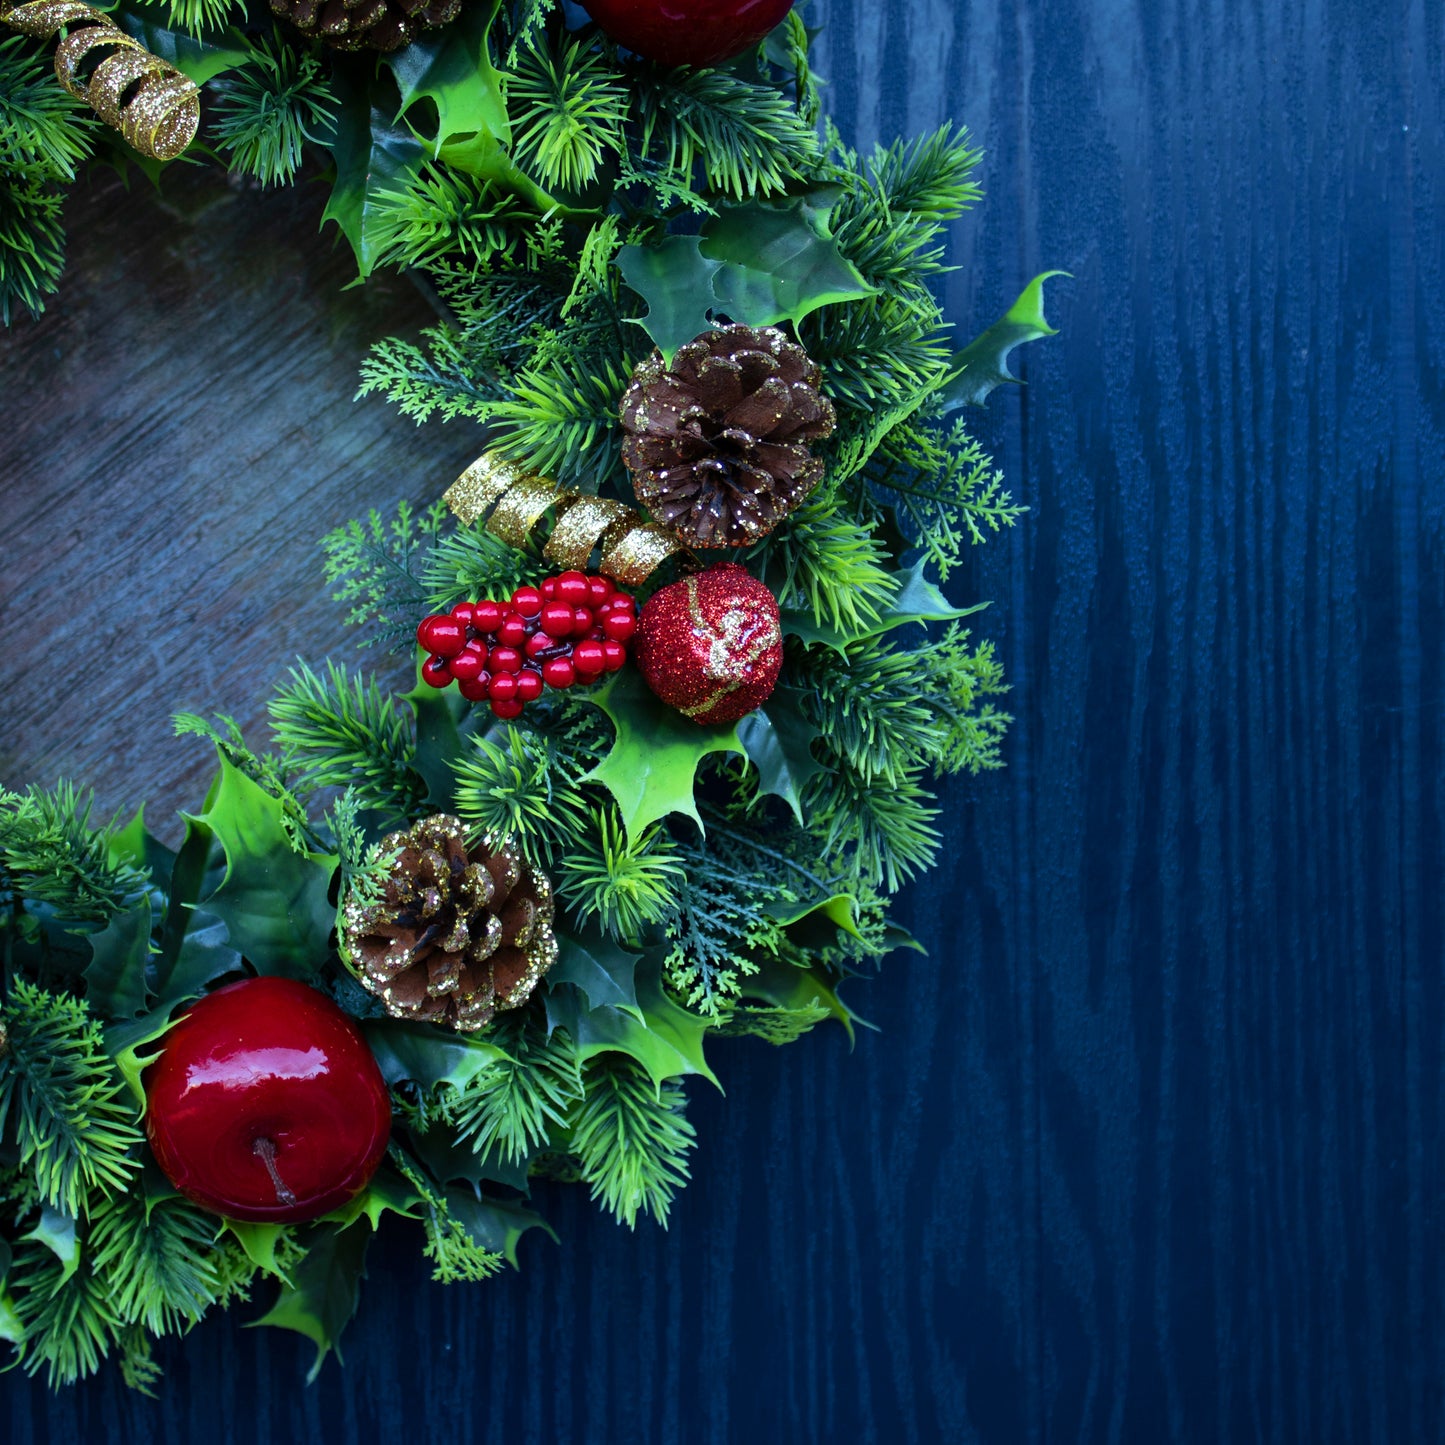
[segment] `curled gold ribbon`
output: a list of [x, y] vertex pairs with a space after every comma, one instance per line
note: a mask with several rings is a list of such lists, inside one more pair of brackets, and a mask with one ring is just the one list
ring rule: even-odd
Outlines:
[[[172, 65], [151, 53], [139, 42], [116, 27], [106, 15], [79, 0], [32, 0], [15, 6], [12, 0], [0, 0], [0, 20], [34, 39], [46, 39], [64, 29], [66, 33], [57, 47], [54, 70], [62, 86], [75, 98], [86, 102], [138, 152], [163, 162], [183, 153], [196, 134], [200, 119], [199, 87]], [[97, 64], [87, 80], [79, 75], [80, 62], [91, 52], [102, 47], [114, 51]]]
[[620, 501], [583, 494], [536, 475], [494, 452], [487, 452], [471, 464], [444, 494], [444, 501], [461, 522], [470, 525], [490, 513], [486, 528], [508, 544], [521, 548], [549, 509], [554, 509], [554, 523], [542, 556], [563, 569], [587, 570], [593, 549], [601, 545], [600, 571], [624, 586], [639, 586], [667, 556], [686, 551], [685, 544], [667, 528], [646, 521]]

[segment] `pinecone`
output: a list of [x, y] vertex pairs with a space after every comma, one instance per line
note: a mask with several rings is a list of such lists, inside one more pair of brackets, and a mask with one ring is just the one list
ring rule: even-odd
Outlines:
[[621, 404], [621, 423], [628, 435], [622, 454], [641, 502], [689, 545], [705, 548], [748, 545], [766, 535], [807, 496], [823, 475], [823, 461], [811, 455], [805, 443], [830, 435], [836, 425], [833, 405], [819, 392], [820, 368], [777, 328], [755, 329], [735, 324], [706, 333], [679, 349], [669, 369], [658, 351], [638, 368]]
[[447, 24], [459, 15], [463, 0], [270, 0], [270, 8], [309, 38], [318, 38], [333, 48], [349, 51], [363, 48], [381, 52], [394, 51], [411, 42], [419, 32]]
[[553, 902], [550, 880], [530, 868], [508, 847], [469, 849], [459, 819], [437, 814], [385, 839], [382, 847], [395, 855], [379, 898], [347, 898], [342, 911], [342, 951], [367, 989], [381, 997], [388, 1013], [395, 1017], [443, 1024], [463, 1032], [486, 1027], [496, 1012], [523, 1005], [556, 958], [557, 947], [552, 930]]

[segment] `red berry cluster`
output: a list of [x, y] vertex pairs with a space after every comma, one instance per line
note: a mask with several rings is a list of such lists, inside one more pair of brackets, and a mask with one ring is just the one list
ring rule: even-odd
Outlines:
[[548, 686], [557, 690], [588, 683], [620, 668], [626, 660], [626, 644], [637, 628], [634, 598], [617, 590], [608, 578], [572, 570], [545, 580], [539, 588], [525, 585], [514, 592], [509, 602], [458, 603], [449, 614], [428, 615], [417, 627], [417, 640], [430, 655], [420, 670], [424, 682], [441, 689], [456, 680], [460, 694], [472, 701], [488, 701], [497, 717], [513, 719]]

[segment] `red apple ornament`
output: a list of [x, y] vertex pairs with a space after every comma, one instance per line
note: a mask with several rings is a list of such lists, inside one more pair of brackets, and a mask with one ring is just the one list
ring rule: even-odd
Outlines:
[[610, 38], [645, 57], [669, 65], [710, 66], [740, 54], [757, 44], [787, 16], [794, 0], [580, 0], [586, 10]]
[[224, 987], [196, 1002], [166, 1036], [160, 1057], [146, 1070], [147, 1132], [157, 1163], [176, 1189], [204, 1209], [241, 1221], [293, 1223], [314, 1219], [341, 1206], [364, 1188], [386, 1154], [391, 1118], [389, 1097], [378, 1066], [356, 1025], [328, 997], [297, 981], [261, 976]]

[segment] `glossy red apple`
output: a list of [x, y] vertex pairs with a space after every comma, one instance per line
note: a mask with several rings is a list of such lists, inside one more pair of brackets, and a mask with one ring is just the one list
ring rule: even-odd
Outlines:
[[620, 44], [648, 58], [669, 65], [708, 66], [718, 64], [756, 45], [787, 16], [794, 0], [581, 0], [583, 6], [605, 33]]
[[165, 1037], [161, 1054], [145, 1073], [148, 1139], [157, 1162], [174, 1187], [203, 1208], [240, 1221], [291, 1223], [312, 1219], [338, 1208], [365, 1187], [386, 1153], [391, 1121], [390, 1099], [379, 1069], [357, 1026], [326, 996], [300, 982], [263, 976], [229, 985], [197, 1001]]

